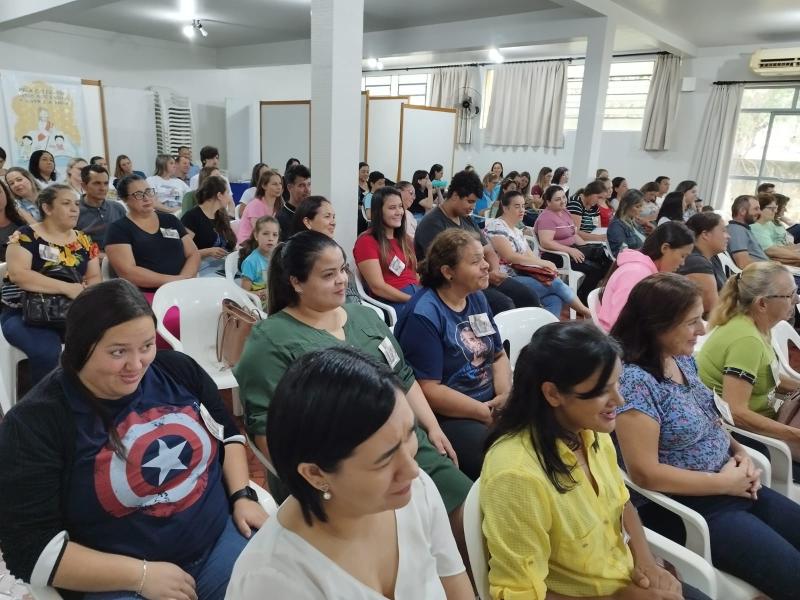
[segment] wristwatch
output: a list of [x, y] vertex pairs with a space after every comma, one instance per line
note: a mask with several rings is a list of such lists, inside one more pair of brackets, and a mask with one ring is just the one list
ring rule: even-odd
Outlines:
[[242, 498], [246, 498], [251, 501], [258, 502], [258, 496], [256, 492], [253, 488], [248, 485], [241, 489], [233, 493], [229, 497], [229, 501], [232, 506], [237, 500]]

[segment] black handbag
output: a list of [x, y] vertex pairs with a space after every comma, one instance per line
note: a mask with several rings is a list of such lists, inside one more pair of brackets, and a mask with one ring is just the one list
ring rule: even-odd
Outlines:
[[[63, 329], [65, 325], [67, 312], [72, 302], [70, 298], [65, 295], [25, 291], [23, 289], [21, 301], [23, 321], [26, 325], [59, 329]], [[83, 280], [79, 274], [73, 267], [59, 266], [40, 273], [46, 276], [69, 283], [79, 283]]]

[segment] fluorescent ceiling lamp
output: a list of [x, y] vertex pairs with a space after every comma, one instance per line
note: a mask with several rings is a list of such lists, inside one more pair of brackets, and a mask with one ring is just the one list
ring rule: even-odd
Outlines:
[[378, 60], [373, 57], [367, 59], [367, 66], [368, 68], [373, 69], [377, 68]]
[[187, 25], [182, 28], [182, 33], [188, 38], [194, 38], [195, 34], [195, 30], [193, 26], [191, 25]]
[[376, 64], [376, 68], [379, 70], [383, 70], [384, 68], [382, 61], [378, 60], [377, 60]]
[[503, 63], [504, 59], [503, 55], [495, 48], [489, 48], [489, 58], [492, 62], [497, 63]]

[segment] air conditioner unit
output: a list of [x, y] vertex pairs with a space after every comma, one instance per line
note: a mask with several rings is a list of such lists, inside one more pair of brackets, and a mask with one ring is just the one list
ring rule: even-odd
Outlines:
[[795, 48], [761, 49], [755, 52], [752, 56], [750, 62], [750, 67], [753, 72], [762, 76], [783, 76], [796, 75], [800, 74], [800, 48], [796, 47]]
[[165, 154], [176, 155], [181, 146], [193, 147], [193, 116], [189, 98], [181, 95], [169, 88], [157, 87], [147, 88], [154, 93], [156, 128], [156, 134], [157, 150], [159, 154]]

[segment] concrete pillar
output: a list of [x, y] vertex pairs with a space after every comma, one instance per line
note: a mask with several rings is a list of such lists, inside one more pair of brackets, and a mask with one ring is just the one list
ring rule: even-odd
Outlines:
[[615, 24], [610, 18], [600, 19], [598, 25], [588, 33], [586, 57], [577, 128], [575, 140], [575, 149], [572, 162], [569, 186], [571, 190], [577, 190], [594, 179], [597, 168], [602, 167], [601, 144], [601, 132], [614, 42]]
[[357, 175], [359, 155], [361, 96], [361, 68], [363, 37], [363, 14], [364, 0], [311, 0], [311, 150], [312, 194], [326, 196], [333, 204], [337, 217], [336, 238], [348, 254], [352, 253], [357, 230]]

